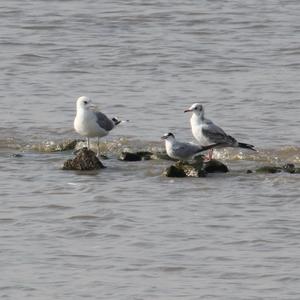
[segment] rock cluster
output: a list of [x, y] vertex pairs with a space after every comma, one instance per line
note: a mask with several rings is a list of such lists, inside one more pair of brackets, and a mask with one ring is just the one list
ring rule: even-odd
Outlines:
[[202, 158], [198, 158], [196, 161], [191, 163], [179, 161], [167, 168], [166, 169], [163, 174], [168, 177], [205, 177], [207, 173], [213, 173], [218, 172], [225, 173], [229, 171], [226, 165], [225, 165], [219, 161], [215, 160], [211, 160], [207, 162], [204, 162]]
[[[163, 175], [169, 177], [204, 177], [209, 173], [225, 173], [229, 172], [228, 167], [220, 161], [213, 159], [209, 161], [204, 161], [202, 156], [198, 156], [196, 160], [192, 162], [187, 162], [177, 161], [173, 164], [164, 170]], [[75, 158], [66, 161], [63, 166], [63, 170], [93, 170], [105, 168], [94, 152], [84, 147], [76, 152]], [[168, 157], [166, 153], [162, 152], [153, 153], [148, 151], [142, 151], [132, 152], [124, 151], [117, 159], [130, 162], [156, 159], [175, 161]], [[272, 174], [282, 172], [293, 174], [300, 174], [300, 168], [295, 166], [294, 164], [286, 164], [282, 166], [268, 165], [260, 167], [255, 170], [245, 170], [247, 174], [253, 173], [264, 174]], [[72, 149], [75, 145], [75, 141], [70, 143], [66, 143], [64, 149]], [[102, 159], [107, 159], [107, 157], [101, 156]]]

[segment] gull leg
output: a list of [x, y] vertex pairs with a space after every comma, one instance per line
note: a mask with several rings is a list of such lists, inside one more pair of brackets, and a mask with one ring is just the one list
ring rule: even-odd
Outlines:
[[90, 149], [90, 144], [89, 137], [87, 137], [87, 148]]
[[205, 161], [209, 161], [212, 160], [213, 152], [213, 148], [212, 148], [208, 151], [208, 155], [206, 156], [205, 157]]
[[99, 157], [100, 155], [100, 140], [98, 136], [97, 141], [97, 155], [95, 156]]

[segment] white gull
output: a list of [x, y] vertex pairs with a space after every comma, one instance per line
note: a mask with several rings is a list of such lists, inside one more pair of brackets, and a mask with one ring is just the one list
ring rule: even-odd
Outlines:
[[[255, 151], [254, 146], [250, 144], [242, 143], [238, 142], [235, 138], [225, 133], [223, 129], [216, 125], [210, 120], [204, 117], [204, 107], [199, 103], [195, 103], [189, 108], [183, 112], [193, 112], [190, 122], [193, 135], [198, 142], [202, 146], [206, 146], [210, 145], [214, 143], [218, 143], [222, 147], [238, 147]], [[209, 159], [213, 158], [212, 157], [212, 149], [209, 155]]]
[[98, 147], [98, 151], [97, 155], [100, 155], [99, 148], [99, 138], [105, 136], [117, 125], [122, 122], [116, 118], [111, 119], [101, 112], [96, 110], [96, 108], [93, 104], [90, 98], [85, 96], [82, 96], [77, 99], [76, 106], [77, 110], [76, 115], [74, 122], [74, 128], [76, 132], [83, 136], [87, 138], [87, 147], [90, 148], [90, 138], [97, 137], [98, 141], [97, 145]]

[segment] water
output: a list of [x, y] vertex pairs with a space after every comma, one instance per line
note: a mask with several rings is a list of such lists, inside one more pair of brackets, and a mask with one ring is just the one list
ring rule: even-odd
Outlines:
[[[95, 1], [32, 1], [3, 0], [0, 5], [1, 44], [0, 65], [1, 104], [0, 147], [1, 234], [0, 259], [0, 297], [4, 299], [300, 299], [299, 208], [299, 176], [283, 173], [271, 175], [245, 174], [245, 170], [269, 162], [281, 164], [288, 162], [300, 164], [299, 114], [300, 1]], [[231, 172], [225, 175], [211, 175], [207, 178], [171, 180], [160, 176], [169, 161], [151, 161], [128, 163], [117, 161], [117, 155], [124, 148], [136, 149], [161, 148], [159, 136], [171, 130], [182, 140], [192, 140], [188, 116], [182, 112], [194, 102], [203, 102], [208, 116], [241, 141], [256, 145], [260, 154], [227, 150], [216, 153], [229, 167]], [[110, 159], [104, 162], [108, 169], [89, 173], [66, 172], [61, 170], [62, 163], [73, 155], [69, 152], [44, 152], [47, 145], [78, 137], [72, 128], [76, 97], [87, 94], [107, 113], [132, 120], [113, 132], [101, 145]], [[13, 157], [14, 153], [21, 153], [23, 157]]]

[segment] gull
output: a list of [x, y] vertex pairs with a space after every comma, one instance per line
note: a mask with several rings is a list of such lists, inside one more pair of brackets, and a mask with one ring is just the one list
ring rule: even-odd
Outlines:
[[[207, 146], [214, 143], [218, 143], [223, 147], [238, 147], [255, 151], [254, 146], [249, 144], [243, 143], [238, 142], [235, 138], [225, 133], [220, 127], [216, 125], [210, 120], [204, 117], [204, 110], [203, 106], [199, 103], [195, 103], [189, 108], [183, 112], [193, 112], [192, 116], [190, 120], [192, 132], [194, 137], [198, 141], [201, 146]], [[212, 156], [213, 149], [209, 152], [209, 160]]]
[[185, 161], [192, 159], [199, 154], [204, 151], [212, 148], [218, 145], [219, 144], [214, 144], [206, 146], [201, 147], [197, 145], [190, 143], [186, 143], [177, 141], [173, 133], [170, 132], [165, 134], [160, 138], [164, 140], [165, 140], [165, 145], [166, 151], [169, 157], [180, 160]]
[[87, 146], [90, 150], [90, 138], [97, 137], [98, 139], [97, 145], [98, 149], [97, 156], [100, 154], [99, 147], [99, 139], [102, 137], [107, 135], [114, 127], [122, 122], [116, 118], [111, 119], [101, 112], [97, 111], [90, 98], [85, 96], [82, 96], [77, 99], [76, 106], [77, 111], [76, 116], [74, 122], [74, 128], [76, 132], [83, 136], [87, 138]]

